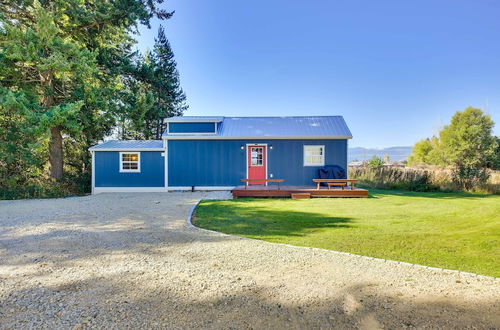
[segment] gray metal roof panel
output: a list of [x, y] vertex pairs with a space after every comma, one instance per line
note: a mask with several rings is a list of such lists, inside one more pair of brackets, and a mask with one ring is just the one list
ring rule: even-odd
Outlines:
[[156, 149], [163, 149], [163, 141], [159, 140], [136, 140], [122, 141], [112, 140], [93, 146], [89, 150], [97, 151], [105, 149], [130, 150], [134, 150], [141, 149], [139, 150]]
[[221, 123], [217, 135], [209, 136], [190, 135], [186, 134], [181, 136], [163, 133], [163, 137], [184, 139], [195, 138], [199, 139], [204, 138], [210, 139], [249, 138], [343, 138], [347, 139], [353, 137], [342, 116], [294, 116], [292, 117], [225, 117]]

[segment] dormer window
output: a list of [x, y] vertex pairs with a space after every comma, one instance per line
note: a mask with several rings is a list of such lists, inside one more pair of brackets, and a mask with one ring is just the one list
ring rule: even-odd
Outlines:
[[217, 134], [217, 123], [215, 122], [178, 122], [174, 123], [168, 123], [168, 134], [172, 135], [175, 134], [190, 134], [188, 135], [197, 134]]
[[167, 128], [166, 135], [215, 135], [218, 133], [219, 125], [223, 118], [221, 117], [173, 117], [166, 120], [167, 124]]

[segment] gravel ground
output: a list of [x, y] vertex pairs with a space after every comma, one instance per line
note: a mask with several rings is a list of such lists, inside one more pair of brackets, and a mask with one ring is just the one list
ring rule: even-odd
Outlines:
[[186, 217], [191, 207], [201, 198], [226, 198], [228, 193], [105, 194], [78, 198], [0, 202], [0, 328], [230, 328], [399, 328], [406, 327], [429, 328], [500, 328], [500, 281], [488, 278], [435, 270], [306, 248], [300, 248], [232, 237], [186, 226]]

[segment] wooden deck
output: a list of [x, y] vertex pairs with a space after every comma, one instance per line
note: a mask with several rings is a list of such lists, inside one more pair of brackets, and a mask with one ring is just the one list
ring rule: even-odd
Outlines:
[[344, 190], [337, 188], [329, 190], [325, 187], [321, 187], [319, 190], [314, 186], [280, 186], [278, 191], [278, 185], [251, 185], [246, 188], [243, 186], [237, 186], [232, 191], [233, 198], [244, 197], [291, 197], [291, 193], [309, 193], [313, 197], [358, 197], [356, 198], [368, 197], [368, 191], [365, 189], [356, 188], [352, 190], [348, 188]]

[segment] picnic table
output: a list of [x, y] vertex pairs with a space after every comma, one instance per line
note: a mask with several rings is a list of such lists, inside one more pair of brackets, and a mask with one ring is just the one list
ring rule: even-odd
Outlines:
[[315, 189], [319, 190], [320, 188], [320, 184], [322, 183], [326, 183], [328, 187], [328, 190], [330, 190], [332, 186], [340, 186], [344, 191], [344, 189], [347, 185], [349, 182], [351, 190], [354, 190], [354, 183], [358, 181], [355, 179], [313, 179], [313, 182], [317, 183], [317, 188]]
[[259, 182], [272, 183], [277, 183], [278, 187], [278, 190], [280, 190], [280, 183], [284, 182], [284, 179], [241, 179], [241, 181], [245, 183], [245, 189], [247, 189], [249, 183], [255, 182], [253, 183]]

